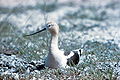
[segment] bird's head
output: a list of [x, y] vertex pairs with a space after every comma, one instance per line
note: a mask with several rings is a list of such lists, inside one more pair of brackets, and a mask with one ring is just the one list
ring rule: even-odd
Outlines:
[[46, 25], [46, 26], [51, 34], [52, 35], [57, 35], [59, 32], [59, 26], [54, 22], [48, 22]]
[[30, 36], [38, 33], [46, 30], [50, 30], [48, 31], [52, 34], [50, 35], [58, 35], [59, 31], [59, 26], [54, 22], [48, 22], [43, 29], [31, 34], [30, 34], [26, 36]]

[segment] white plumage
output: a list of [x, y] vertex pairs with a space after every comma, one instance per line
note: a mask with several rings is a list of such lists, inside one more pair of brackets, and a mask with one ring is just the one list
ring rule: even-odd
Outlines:
[[79, 63], [79, 58], [82, 52], [82, 49], [75, 50], [66, 52], [59, 49], [58, 46], [58, 42], [59, 30], [59, 26], [54, 22], [49, 22], [47, 23], [45, 28], [35, 33], [29, 35], [32, 35], [43, 31], [48, 29], [51, 34], [51, 38], [50, 43], [49, 51], [48, 55], [45, 60], [45, 66], [51, 68], [62, 68], [60, 67], [64, 68], [68, 66], [70, 66], [75, 65]]

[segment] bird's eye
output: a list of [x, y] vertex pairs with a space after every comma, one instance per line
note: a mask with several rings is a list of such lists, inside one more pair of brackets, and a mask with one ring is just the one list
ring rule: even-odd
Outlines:
[[47, 27], [49, 27], [54, 26], [52, 24], [48, 24]]
[[52, 26], [50, 25], [49, 23], [48, 27]]

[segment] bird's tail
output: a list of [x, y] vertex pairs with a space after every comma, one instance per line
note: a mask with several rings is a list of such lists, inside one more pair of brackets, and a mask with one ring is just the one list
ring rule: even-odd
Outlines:
[[76, 51], [80, 57], [83, 53], [85, 51], [82, 49], [77, 49], [72, 51]]

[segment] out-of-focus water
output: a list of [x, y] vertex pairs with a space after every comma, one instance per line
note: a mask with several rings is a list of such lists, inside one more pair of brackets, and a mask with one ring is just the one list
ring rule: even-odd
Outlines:
[[[56, 1], [46, 2], [46, 7], [43, 3], [43, 1], [38, 1], [36, 0], [36, 5], [31, 4], [30, 6], [24, 5], [23, 6], [15, 4], [17, 5], [17, 7], [13, 7], [13, 9], [6, 7], [1, 7], [0, 16], [1, 16], [0, 21], [3, 21], [8, 22], [13, 25], [17, 27], [21, 32], [26, 34], [29, 33], [31, 32], [29, 31], [36, 31], [36, 29], [41, 29], [42, 25], [44, 25], [45, 21], [44, 17], [45, 18], [47, 18], [47, 21], [53, 21], [57, 22], [60, 26], [61, 30], [61, 32], [60, 36], [64, 36], [59, 38], [62, 40], [66, 38], [69, 40], [73, 40], [75, 44], [76, 43], [80, 43], [79, 44], [87, 41], [88, 40], [92, 40], [105, 42], [108, 40], [114, 40], [114, 42], [120, 46], [119, 42], [120, 36], [119, 37], [120, 31], [119, 33], [120, 27], [119, 29], [120, 22], [119, 18], [120, 18], [119, 12], [120, 14], [119, 6], [120, 8], [119, 3], [120, 3], [118, 0], [114, 1], [109, 0], [103, 1], [100, 0], [96, 1], [97, 0], [92, 1], [88, 0], [78, 2], [80, 1], [78, 0], [77, 2], [79, 3], [74, 2], [72, 3], [69, 1], [65, 1], [63, 4], [63, 2], [58, 0], [58, 2]], [[30, 3], [31, 2], [32, 4], [32, 1], [28, 2]], [[23, 1], [24, 3], [22, 4], [25, 4], [25, 2]], [[74, 37], [75, 37], [77, 38], [73, 38]]]

